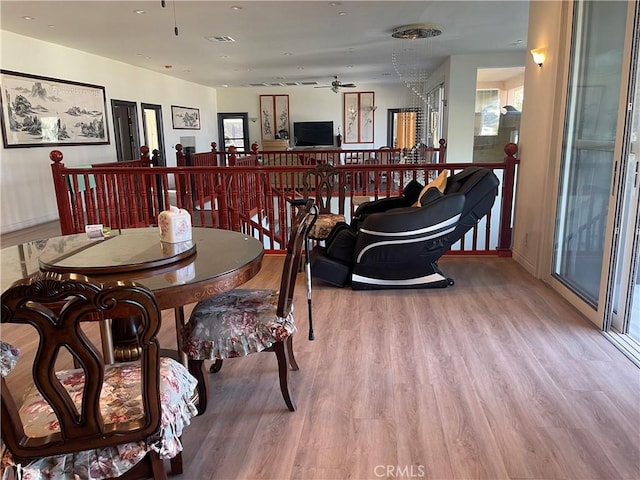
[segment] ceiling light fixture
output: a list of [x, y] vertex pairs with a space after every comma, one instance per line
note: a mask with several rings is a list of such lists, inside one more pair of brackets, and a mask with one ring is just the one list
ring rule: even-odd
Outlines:
[[400, 26], [393, 29], [392, 34], [392, 38], [407, 39], [416, 39], [436, 37], [442, 34], [442, 30], [440, 26], [435, 24], [426, 23], [424, 24], [412, 24]]

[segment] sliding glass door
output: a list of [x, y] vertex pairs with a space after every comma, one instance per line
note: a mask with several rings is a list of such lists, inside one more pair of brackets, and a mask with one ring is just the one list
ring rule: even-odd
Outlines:
[[640, 34], [640, 27], [636, 21], [635, 45], [633, 45], [632, 66], [635, 72], [629, 90], [629, 104], [631, 108], [626, 130], [622, 167], [620, 174], [620, 198], [616, 228], [618, 235], [616, 245], [616, 261], [612, 275], [613, 285], [610, 321], [606, 327], [609, 331], [635, 361], [640, 365], [640, 177], [639, 155], [640, 147], [639, 135], [640, 123]]
[[572, 51], [568, 89], [568, 103], [566, 113], [554, 245], [553, 276], [596, 311], [601, 307], [603, 271], [607, 272], [604, 261], [610, 250], [607, 241], [607, 235], [610, 216], [613, 172], [619, 163], [620, 141], [616, 144], [621, 105], [621, 86], [629, 67], [623, 63], [629, 2], [611, 1], [579, 1], [574, 4]]

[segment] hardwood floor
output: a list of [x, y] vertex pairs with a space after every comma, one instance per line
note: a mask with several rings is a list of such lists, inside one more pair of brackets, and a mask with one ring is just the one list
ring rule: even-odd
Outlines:
[[17, 231], [6, 233], [0, 235], [0, 247], [3, 248], [31, 240], [37, 240], [61, 235], [59, 222], [57, 220]]
[[[448, 289], [358, 292], [316, 283], [312, 294], [316, 341], [308, 341], [304, 275], [300, 273], [296, 294], [296, 357], [301, 369], [290, 374], [291, 388], [298, 410], [289, 413], [280, 394], [275, 355], [267, 353], [225, 361], [220, 372], [210, 376], [209, 409], [186, 428], [183, 439], [184, 479], [340, 479], [421, 478], [451, 480], [474, 479], [640, 479], [640, 370], [611, 344], [600, 332], [543, 283], [534, 279], [512, 259], [450, 257], [439, 262], [443, 271], [457, 282]], [[279, 280], [282, 256], [266, 256], [262, 271], [246, 286], [275, 288]], [[172, 314], [166, 311], [160, 341], [169, 347], [176, 342]]]

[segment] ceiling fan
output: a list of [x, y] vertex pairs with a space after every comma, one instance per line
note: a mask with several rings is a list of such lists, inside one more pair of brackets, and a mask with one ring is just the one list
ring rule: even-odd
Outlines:
[[314, 88], [331, 88], [331, 89], [334, 93], [338, 93], [338, 91], [342, 88], [355, 88], [356, 86], [355, 84], [351, 83], [343, 83], [339, 81], [337, 76], [334, 76], [334, 80], [332, 81], [330, 85], [317, 86]]

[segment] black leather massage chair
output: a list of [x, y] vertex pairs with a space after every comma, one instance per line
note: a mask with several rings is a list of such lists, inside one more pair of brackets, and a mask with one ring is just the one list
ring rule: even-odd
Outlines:
[[423, 186], [415, 180], [406, 185], [401, 196], [385, 198], [363, 204], [358, 207], [350, 224], [341, 222], [333, 228], [324, 244], [315, 246], [311, 254], [311, 276], [340, 287], [350, 284], [353, 290], [404, 288], [423, 288], [446, 287], [455, 283], [438, 269], [437, 261], [457, 241], [491, 210], [496, 198], [499, 180], [491, 170], [480, 167], [469, 167], [447, 179], [443, 192], [434, 187], [423, 192]]

